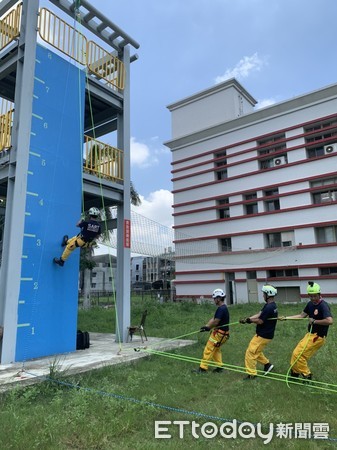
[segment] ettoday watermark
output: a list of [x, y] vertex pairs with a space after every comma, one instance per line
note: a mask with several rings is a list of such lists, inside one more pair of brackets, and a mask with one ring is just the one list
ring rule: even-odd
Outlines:
[[235, 439], [239, 438], [248, 439], [252, 439], [261, 438], [264, 444], [269, 444], [274, 437], [281, 439], [328, 439], [329, 427], [329, 423], [283, 423], [264, 425], [260, 423], [255, 424], [248, 422], [239, 422], [235, 419], [230, 422], [224, 422], [219, 425], [213, 422], [206, 422], [201, 424], [195, 421], [155, 421], [155, 439], [171, 439], [174, 437], [171, 433], [178, 434], [178, 439], [183, 439], [189, 435], [196, 439], [203, 438], [210, 439], [218, 437], [226, 439]]

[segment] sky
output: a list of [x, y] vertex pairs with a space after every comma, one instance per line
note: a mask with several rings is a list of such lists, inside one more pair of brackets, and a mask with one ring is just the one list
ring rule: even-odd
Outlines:
[[142, 200], [142, 205], [134, 211], [168, 226], [173, 224], [172, 212], [171, 151], [162, 144], [171, 139], [171, 116], [166, 106], [234, 76], [258, 102], [257, 107], [263, 107], [307, 93], [337, 82], [336, 34], [337, 0], [125, 0], [118, 2], [103, 0], [90, 0], [93, 5], [140, 44], [140, 48], [130, 53], [138, 53], [139, 59], [131, 65], [131, 178]]
[[[92, 5], [140, 44], [139, 50], [132, 49], [131, 54], [138, 53], [139, 59], [131, 64], [131, 179], [142, 200], [141, 206], [133, 209], [140, 214], [167, 226], [173, 225], [172, 210], [171, 151], [162, 144], [171, 139], [171, 119], [168, 105], [234, 76], [258, 102], [257, 109], [298, 96], [337, 82], [336, 32], [337, 0], [124, 0], [120, 2], [108, 0], [89, 0]], [[114, 145], [107, 135], [105, 142]]]

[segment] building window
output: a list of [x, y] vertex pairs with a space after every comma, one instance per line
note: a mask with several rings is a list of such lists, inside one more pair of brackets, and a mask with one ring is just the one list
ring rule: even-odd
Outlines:
[[325, 190], [321, 192], [317, 192], [312, 194], [313, 202], [315, 204], [325, 203], [329, 203], [337, 200], [337, 187], [336, 190]]
[[337, 200], [337, 177], [333, 178], [330, 178], [316, 181], [311, 183], [311, 188], [320, 187], [323, 188], [319, 190], [315, 190], [312, 194], [312, 200], [314, 204], [327, 203]]
[[138, 271], [139, 271], [139, 264], [136, 264], [135, 270]]
[[266, 247], [269, 248], [277, 247], [281, 247], [281, 233], [268, 233], [266, 236]]
[[267, 274], [268, 278], [291, 277], [298, 277], [298, 269], [296, 268], [292, 268], [294, 269], [283, 269], [271, 270], [267, 271]]
[[[311, 125], [304, 128], [304, 133], [308, 134], [305, 139], [307, 145], [308, 144], [332, 138], [336, 143], [337, 139], [337, 118], [333, 118], [328, 120], [322, 121]], [[329, 145], [324, 143], [323, 145]]]
[[277, 167], [287, 164], [288, 160], [287, 159], [287, 155], [285, 154], [281, 155], [279, 155], [272, 158], [265, 159], [260, 161], [260, 168], [261, 170], [270, 168]]
[[253, 193], [249, 193], [244, 195], [244, 199], [248, 201], [251, 200], [253, 200], [257, 198], [257, 193], [255, 192], [251, 192]]
[[[309, 126], [304, 128], [304, 131], [307, 135], [305, 139], [306, 146], [310, 146], [310, 148], [307, 148], [307, 158], [314, 158], [322, 156], [326, 153], [324, 148], [326, 145], [330, 145], [337, 142], [337, 119], [333, 118], [325, 121], [318, 122]], [[328, 139], [331, 142], [327, 142]]]
[[246, 215], [258, 214], [258, 207], [257, 203], [252, 203], [250, 204], [245, 205], [245, 209]]
[[224, 149], [224, 151], [217, 153], [214, 154], [215, 164], [216, 167], [220, 167], [226, 165], [227, 165], [226, 151]]
[[286, 150], [286, 142], [278, 142], [285, 139], [285, 133], [281, 133], [274, 135], [258, 140], [257, 139], [258, 156], [267, 157], [260, 160], [260, 170], [271, 168], [283, 164], [287, 163], [286, 153], [282, 155], [275, 154]]
[[336, 126], [337, 128], [337, 118], [332, 118], [325, 121], [315, 123], [305, 127], [304, 129], [305, 133], [313, 132], [316, 131], [320, 131], [325, 128]]
[[331, 275], [336, 276], [337, 272], [337, 268], [336, 266], [334, 267], [327, 267], [321, 268], [319, 269], [320, 275]]
[[319, 227], [315, 229], [316, 235], [316, 242], [319, 244], [329, 243], [336, 242], [337, 240], [337, 226], [331, 226], [327, 227]]
[[[247, 203], [244, 205], [245, 209], [245, 214], [249, 215], [258, 213], [258, 205], [256, 201], [254, 201], [252, 202]], [[244, 201], [249, 201], [254, 200], [257, 198], [257, 194], [256, 192], [252, 192], [244, 195]]]
[[265, 201], [265, 211], [271, 212], [272, 211], [280, 210], [280, 204], [279, 199], [275, 199], [273, 200]]
[[214, 154], [214, 163], [216, 178], [218, 180], [222, 180], [227, 178], [228, 176], [227, 171], [228, 170], [223, 167], [227, 165], [226, 150], [222, 151]]
[[[270, 199], [266, 199], [264, 203], [264, 204], [265, 211], [269, 211], [267, 212], [273, 211], [280, 210], [280, 202], [278, 198], [272, 198]], [[264, 191], [264, 197], [274, 197], [280, 194], [279, 193], [278, 188]]]
[[220, 251], [223, 252], [231, 251], [232, 249], [232, 247], [231, 238], [222, 238], [224, 239], [220, 239]]
[[222, 169], [224, 170], [216, 171], [216, 174], [217, 180], [221, 180], [229, 178], [228, 177], [227, 169]]
[[331, 178], [327, 178], [314, 181], [310, 184], [312, 188], [320, 186], [325, 186], [335, 184], [337, 185], [337, 177], [333, 177]]
[[229, 218], [230, 216], [230, 211], [229, 206], [224, 206], [229, 204], [229, 200], [226, 196], [225, 198], [219, 199], [217, 202], [218, 218], [221, 219]]
[[279, 195], [279, 191], [278, 188], [274, 188], [276, 189], [265, 190], [264, 192], [264, 196], [266, 197], [269, 197]]
[[285, 147], [285, 143], [280, 144], [277, 144], [279, 141], [285, 139], [285, 133], [277, 133], [279, 134], [272, 135], [262, 139], [257, 140], [257, 146], [261, 147], [262, 146], [266, 147], [264, 150], [260, 150], [261, 154], [263, 153], [261, 152], [266, 152], [274, 150], [276, 146], [278, 150], [279, 145], [284, 145]]
[[295, 232], [291, 231], [290, 232], [274, 233], [270, 233], [266, 234], [266, 248], [285, 247], [294, 245], [294, 233]]
[[324, 154], [324, 146], [322, 145], [318, 146], [313, 148], [307, 149], [307, 156], [309, 159], [312, 158], [314, 158], [325, 155]]
[[257, 277], [256, 272], [257, 271], [247, 271], [246, 274], [247, 279], [252, 279], [256, 280]]

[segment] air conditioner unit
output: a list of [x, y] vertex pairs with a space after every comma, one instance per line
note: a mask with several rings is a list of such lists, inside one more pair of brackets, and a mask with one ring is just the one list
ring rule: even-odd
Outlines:
[[275, 167], [283, 165], [287, 163], [286, 158], [285, 156], [279, 156], [281, 157], [274, 158], [273, 161], [273, 167]]
[[337, 143], [332, 143], [334, 144], [331, 144], [324, 146], [324, 154], [330, 154], [334, 152], [337, 152]]

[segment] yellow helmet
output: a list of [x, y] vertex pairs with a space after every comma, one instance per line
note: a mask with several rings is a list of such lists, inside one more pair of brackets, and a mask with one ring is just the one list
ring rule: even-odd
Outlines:
[[320, 294], [321, 293], [321, 289], [319, 284], [315, 283], [316, 282], [309, 281], [308, 284], [307, 289], [307, 293], [310, 295]]

